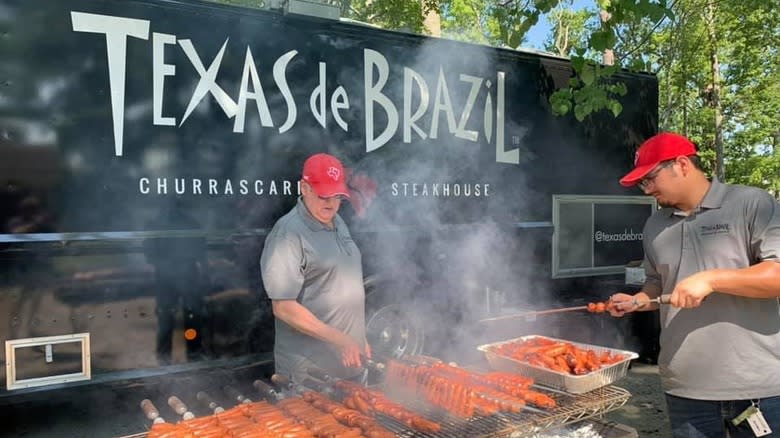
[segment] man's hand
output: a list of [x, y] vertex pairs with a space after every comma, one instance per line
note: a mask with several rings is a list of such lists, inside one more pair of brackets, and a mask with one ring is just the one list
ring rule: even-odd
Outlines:
[[713, 288], [711, 283], [710, 276], [707, 271], [702, 271], [684, 279], [677, 284], [672, 293], [670, 304], [676, 307], [685, 308], [694, 308], [700, 306], [702, 302], [709, 294], [713, 292]]
[[631, 295], [623, 293], [616, 293], [610, 297], [610, 302], [614, 305], [606, 307], [610, 314], [615, 317], [621, 317], [627, 313], [631, 313], [639, 309], [639, 305], [634, 295]]
[[307, 335], [331, 344], [340, 354], [342, 363], [345, 367], [362, 367], [361, 354], [365, 354], [366, 358], [370, 358], [370, 349], [365, 342], [365, 347], [346, 334], [322, 322], [307, 309], [295, 300], [272, 300], [274, 316], [283, 321], [295, 329]]
[[362, 362], [361, 355], [365, 355], [365, 357], [370, 358], [371, 356], [370, 348], [367, 343], [365, 348], [359, 343], [345, 334], [338, 346], [340, 350], [342, 363], [344, 366], [349, 368], [354, 367], [362, 367]]

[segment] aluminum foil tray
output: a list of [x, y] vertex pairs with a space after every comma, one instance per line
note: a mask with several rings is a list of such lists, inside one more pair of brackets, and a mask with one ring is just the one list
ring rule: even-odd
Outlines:
[[[534, 379], [536, 383], [554, 388], [574, 394], [582, 394], [613, 383], [626, 375], [631, 360], [638, 358], [638, 354], [634, 352], [575, 342], [538, 335], [529, 335], [513, 339], [479, 346], [478, 350], [483, 352], [491, 367], [495, 370], [517, 373]], [[599, 370], [582, 375], [573, 375], [532, 365], [494, 352], [494, 348], [505, 344], [530, 340], [536, 338], [543, 338], [559, 342], [567, 342], [581, 349], [590, 349], [599, 354], [608, 351], [613, 354], [619, 354], [625, 357], [622, 361], [604, 367]]]

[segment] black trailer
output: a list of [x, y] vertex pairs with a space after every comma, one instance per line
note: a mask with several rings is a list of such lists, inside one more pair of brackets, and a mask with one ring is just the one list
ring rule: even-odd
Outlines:
[[[272, 371], [273, 320], [260, 278], [258, 260], [266, 232], [296, 201], [301, 162], [313, 152], [330, 152], [376, 188], [359, 211], [346, 204], [341, 211], [363, 253], [371, 314], [367, 316], [373, 344], [388, 355], [425, 352], [445, 356], [462, 348], [476, 354], [467, 340], [497, 336], [498, 330], [475, 322], [502, 309], [551, 306], [598, 298], [623, 285], [622, 265], [641, 256], [641, 226], [651, 204], [620, 187], [616, 180], [632, 164], [634, 147], [657, 130], [657, 81], [652, 75], [619, 73], [628, 90], [620, 117], [600, 113], [583, 122], [550, 114], [549, 95], [567, 84], [572, 72], [568, 60], [544, 54], [488, 47], [382, 30], [359, 24], [191, 1], [117, 0], [1, 0], [0, 9], [0, 329], [5, 345], [0, 402], [18, 415], [0, 434], [36, 434], [46, 430], [34, 408], [42, 403], [78, 437], [136, 432], [142, 423], [136, 388], [181, 386], [208, 375], [215, 386], [243, 375], [266, 376]], [[503, 327], [511, 332], [559, 330], [567, 321], [558, 320]], [[133, 412], [131, 425], [115, 417], [111, 431], [94, 426], [117, 409]], [[593, 240], [594, 230], [613, 239]]]

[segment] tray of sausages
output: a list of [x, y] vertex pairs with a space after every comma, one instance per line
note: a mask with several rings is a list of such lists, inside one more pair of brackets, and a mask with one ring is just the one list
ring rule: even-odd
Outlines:
[[537, 383], [575, 394], [581, 394], [613, 383], [626, 375], [631, 360], [636, 359], [639, 355], [634, 352], [574, 342], [538, 335], [529, 335], [513, 339], [479, 346], [478, 350], [483, 352], [491, 367], [496, 370], [514, 372], [533, 378]]

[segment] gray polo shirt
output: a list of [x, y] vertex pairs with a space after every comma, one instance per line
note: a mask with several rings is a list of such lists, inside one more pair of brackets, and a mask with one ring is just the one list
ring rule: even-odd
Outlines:
[[[338, 214], [334, 219], [334, 229], [329, 229], [314, 218], [299, 198], [296, 206], [276, 223], [267, 237], [261, 259], [262, 278], [267, 295], [273, 300], [296, 300], [309, 310], [321, 321], [347, 334], [361, 344], [365, 343], [365, 295], [362, 272], [361, 255], [344, 222]], [[307, 360], [337, 377], [354, 377], [363, 371], [357, 368], [344, 368], [341, 364], [340, 355], [333, 346], [299, 332], [287, 324], [277, 319], [275, 323], [275, 344], [274, 351], [276, 372], [297, 376]]]
[[[780, 395], [780, 307], [778, 298], [754, 299], [714, 292], [706, 298], [700, 307], [693, 309], [681, 309], [661, 305], [661, 330], [659, 365], [664, 390], [672, 395], [703, 400], [726, 400], [760, 398]], [[660, 209], [649, 218], [644, 229], [644, 245], [647, 280], [665, 293], [671, 293], [678, 281], [700, 271], [717, 268], [743, 268], [765, 261], [777, 261], [780, 257], [780, 208], [775, 200], [763, 190], [739, 185], [727, 185], [714, 180], [699, 209], [688, 215], [671, 208]]]

